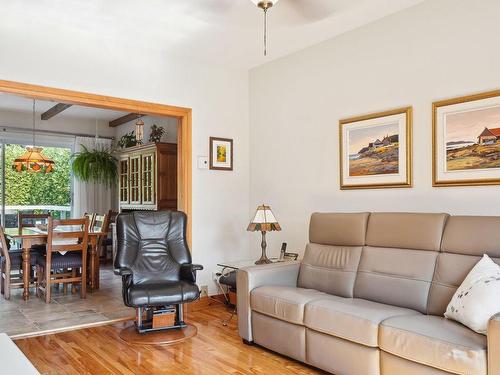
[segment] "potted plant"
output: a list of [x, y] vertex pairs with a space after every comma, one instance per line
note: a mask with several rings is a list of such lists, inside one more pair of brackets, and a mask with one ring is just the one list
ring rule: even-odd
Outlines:
[[71, 166], [73, 174], [79, 180], [86, 182], [90, 182], [101, 183], [109, 187], [115, 186], [118, 174], [117, 169], [117, 159], [112, 154], [112, 150], [90, 150], [81, 144], [82, 151], [73, 154]]
[[165, 132], [164, 127], [160, 126], [159, 127], [155, 124], [154, 123], [151, 127], [151, 132], [149, 137], [149, 141], [152, 142], [157, 143], [161, 141], [161, 139]]
[[135, 134], [135, 131], [131, 131], [130, 133], [127, 133], [123, 135], [120, 139], [117, 144], [118, 147], [123, 148], [131, 147], [136, 146], [137, 142]]

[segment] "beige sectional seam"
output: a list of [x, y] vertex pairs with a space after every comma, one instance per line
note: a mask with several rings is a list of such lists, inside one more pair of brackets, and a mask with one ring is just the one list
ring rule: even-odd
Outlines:
[[361, 345], [365, 347], [372, 348], [379, 348], [377, 344], [377, 346], [368, 345], [359, 341], [348, 338], [344, 336], [327, 332], [320, 329], [312, 328], [307, 326], [303, 326], [307, 329], [311, 331], [317, 332], [325, 335], [330, 336]]
[[346, 270], [341, 268], [333, 267], [325, 267], [313, 265], [311, 264], [304, 263], [301, 265], [315, 269], [322, 270], [332, 270], [349, 273], [356, 273], [356, 271], [354, 270]]
[[357, 273], [371, 274], [384, 277], [391, 277], [403, 279], [408, 280], [417, 281], [429, 284], [431, 284], [431, 281], [429, 280], [423, 280], [421, 279], [408, 277], [400, 275], [385, 273], [378, 272], [374, 271], [366, 271], [358, 270]]

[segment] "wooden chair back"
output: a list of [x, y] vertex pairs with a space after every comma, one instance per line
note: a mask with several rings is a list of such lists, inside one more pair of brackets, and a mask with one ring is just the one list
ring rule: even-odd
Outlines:
[[[51, 297], [51, 284], [56, 283], [74, 283], [81, 283], [81, 298], [86, 298], [87, 268], [87, 257], [88, 241], [89, 221], [88, 216], [80, 219], [70, 219], [56, 220], [52, 218], [48, 219], [47, 242], [47, 249], [45, 261], [44, 279], [45, 291], [45, 302], [49, 304]], [[72, 270], [71, 274], [59, 273], [52, 275], [52, 257], [54, 252], [77, 252], [81, 253], [81, 276], [77, 276], [75, 268]]]
[[89, 213], [85, 212], [83, 216], [84, 218], [88, 218], [89, 222], [89, 228], [91, 228], [93, 227], [96, 215], [96, 213]]
[[[3, 227], [1, 225], [0, 227], [0, 255], [5, 258], [4, 263], [5, 274], [8, 276], [10, 274], [11, 264], [10, 256], [8, 247]], [[0, 283], [1, 281], [2, 273], [1, 271], [0, 274]]]
[[16, 288], [23, 287], [22, 275], [18, 273], [15, 277], [12, 273], [11, 275], [12, 267], [12, 260], [10, 256], [9, 250], [9, 246], [2, 226], [0, 226], [0, 255], [5, 258], [3, 264], [0, 264], [0, 290], [6, 300], [10, 300], [10, 292], [11, 288], [18, 287]]
[[86, 254], [88, 243], [89, 220], [87, 217], [79, 219], [69, 219], [55, 220], [50, 217], [48, 221], [47, 238], [47, 257], [49, 257], [52, 252], [63, 251], [80, 251]]
[[95, 215], [95, 219], [92, 228], [91, 227], [92, 232], [103, 232], [104, 234], [99, 236], [97, 243], [96, 249], [99, 249], [104, 240], [107, 236], [108, 230], [109, 232], [110, 219], [109, 212], [108, 214], [102, 215]]
[[116, 221], [117, 215], [118, 217], [118, 212], [116, 211], [109, 210], [108, 214], [109, 218], [109, 224], [115, 223]]
[[99, 232], [104, 231], [105, 228], [108, 224], [109, 219], [109, 215], [108, 214], [102, 215], [96, 214], [94, 217], [93, 225], [91, 227], [91, 231], [94, 232]]
[[19, 212], [18, 215], [18, 222], [19, 234], [23, 234], [22, 233], [23, 228], [31, 228], [36, 227], [36, 221], [42, 221], [46, 224], [48, 221], [49, 216], [50, 218], [50, 214], [41, 214], [23, 213]]

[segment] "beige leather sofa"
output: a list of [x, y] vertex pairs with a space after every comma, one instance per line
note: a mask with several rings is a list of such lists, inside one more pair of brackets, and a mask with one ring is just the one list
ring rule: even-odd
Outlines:
[[315, 213], [311, 218], [308, 244], [302, 261], [249, 267], [239, 271], [237, 275], [238, 321], [239, 333], [245, 342], [253, 342], [277, 352], [338, 375], [418, 375], [466, 374], [471, 375], [500, 375], [500, 316], [491, 318], [487, 336], [478, 334], [458, 323], [445, 319], [443, 315], [452, 296], [467, 274], [484, 252], [500, 262], [500, 217], [450, 216], [446, 214], [396, 213]]

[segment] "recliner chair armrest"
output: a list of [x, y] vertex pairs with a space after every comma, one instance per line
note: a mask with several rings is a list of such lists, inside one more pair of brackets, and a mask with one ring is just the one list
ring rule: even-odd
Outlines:
[[277, 286], [289, 286], [296, 287], [298, 279], [300, 265], [300, 261], [295, 261], [291, 262], [286, 262], [253, 266], [242, 268], [237, 271], [237, 294], [238, 328], [240, 337], [246, 341], [251, 342], [253, 339], [251, 321], [250, 292], [254, 289], [260, 286], [270, 285]]
[[196, 282], [196, 271], [203, 270], [204, 266], [197, 264], [182, 264], [180, 270], [180, 275], [181, 279], [190, 281], [195, 282]]
[[115, 268], [114, 270], [114, 274], [116, 275], [123, 276], [132, 275], [133, 273], [131, 269], [124, 267], [122, 268]]
[[487, 334], [487, 339], [488, 371], [488, 375], [500, 375], [500, 313], [498, 313], [491, 317], [488, 323]]

